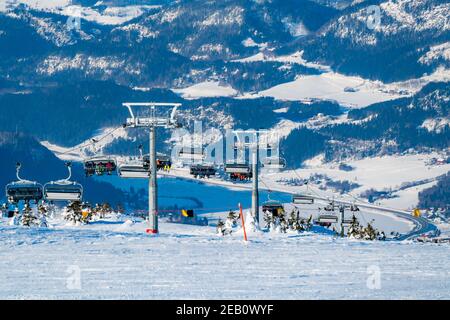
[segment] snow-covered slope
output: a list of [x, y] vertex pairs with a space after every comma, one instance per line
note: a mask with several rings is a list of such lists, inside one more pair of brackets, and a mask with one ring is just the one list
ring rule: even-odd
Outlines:
[[161, 223], [161, 236], [150, 237], [144, 233], [145, 224], [107, 220], [80, 227], [59, 226], [44, 232], [32, 229], [5, 226], [5, 221], [0, 222], [0, 268], [9, 271], [0, 273], [0, 297], [4, 299], [100, 299], [344, 299], [448, 299], [450, 290], [448, 280], [448, 250], [447, 246], [392, 242], [372, 243], [333, 238], [321, 233], [249, 235], [249, 243], [243, 243], [240, 232], [230, 237], [217, 237], [211, 227], [199, 227]]

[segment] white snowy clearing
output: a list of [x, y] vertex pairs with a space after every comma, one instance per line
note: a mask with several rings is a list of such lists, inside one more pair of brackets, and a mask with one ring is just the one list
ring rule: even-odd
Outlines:
[[450, 70], [443, 68], [439, 68], [433, 73], [417, 79], [411, 79], [406, 81], [387, 84], [380, 81], [374, 81], [355, 76], [348, 76], [331, 71], [331, 67], [307, 61], [303, 58], [303, 52], [299, 51], [290, 55], [282, 56], [276, 56], [268, 55], [264, 52], [260, 52], [253, 56], [233, 61], [235, 62], [248, 63], [260, 61], [264, 61], [281, 62], [288, 66], [291, 64], [298, 64], [325, 72], [318, 75], [299, 75], [294, 81], [283, 83], [263, 91], [256, 93], [246, 93], [238, 98], [246, 98], [272, 97], [278, 100], [293, 101], [309, 101], [315, 99], [336, 101], [341, 104], [348, 107], [359, 108], [365, 107], [371, 104], [395, 99], [412, 95], [429, 83], [433, 81], [450, 81]]
[[119, 7], [109, 6], [100, 10], [97, 6], [87, 7], [79, 5], [73, 5], [71, 0], [12, 0], [8, 1], [0, 1], [0, 12], [4, 12], [11, 8], [20, 4], [25, 4], [31, 9], [44, 11], [71, 17], [81, 18], [91, 22], [94, 22], [105, 25], [120, 25], [142, 15], [145, 11], [145, 10], [158, 8], [161, 6], [143, 5], [131, 5]]
[[225, 86], [215, 81], [204, 81], [206, 82], [199, 83], [189, 87], [181, 89], [172, 89], [175, 93], [180, 94], [183, 98], [188, 99], [196, 99], [204, 97], [231, 97], [236, 96], [238, 92], [230, 86]]
[[72, 227], [60, 222], [50, 229], [33, 229], [7, 226], [7, 221], [0, 222], [0, 291], [0, 299], [115, 299], [372, 299], [450, 299], [450, 272], [448, 268], [450, 253], [447, 245], [423, 244], [408, 242], [369, 242], [335, 238], [317, 228], [311, 232], [299, 234], [293, 233], [282, 234], [272, 233], [257, 234], [249, 233], [249, 242], [244, 244], [240, 230], [231, 236], [216, 236], [214, 228], [160, 223], [161, 234], [156, 237], [145, 235], [145, 223], [132, 223], [122, 219], [98, 221], [86, 226]]
[[[90, 138], [75, 146], [66, 148], [55, 144], [53, 144], [48, 141], [41, 141], [40, 143], [49, 150], [53, 152], [56, 156], [62, 160], [71, 161], [82, 161], [88, 154], [100, 151], [108, 145], [117, 139], [122, 138], [126, 139], [128, 136], [127, 130], [121, 127], [113, 128], [108, 127], [99, 130]], [[92, 142], [93, 139], [97, 141], [94, 146]]]
[[[385, 206], [402, 210], [409, 210], [415, 207], [418, 203], [418, 193], [422, 190], [431, 187], [435, 183], [434, 179], [447, 173], [450, 169], [450, 164], [436, 165], [428, 165], [429, 161], [434, 157], [439, 157], [439, 154], [431, 153], [429, 154], [399, 155], [366, 158], [358, 160], [351, 160], [344, 162], [353, 167], [353, 171], [347, 171], [339, 170], [339, 163], [322, 163], [322, 155], [305, 162], [305, 168], [273, 174], [267, 174], [264, 178], [265, 182], [271, 186], [277, 186], [277, 180], [296, 178], [307, 178], [311, 175], [318, 174], [325, 175], [335, 181], [341, 181], [345, 180], [362, 185], [350, 192], [357, 196], [362, 192], [372, 188], [379, 191], [392, 189], [395, 198], [379, 201], [379, 204]], [[400, 190], [407, 183], [423, 181], [422, 180], [426, 182], [411, 187]], [[283, 189], [295, 189], [295, 187], [284, 186]], [[333, 196], [329, 192], [328, 196]], [[323, 194], [327, 194], [324, 190]]]

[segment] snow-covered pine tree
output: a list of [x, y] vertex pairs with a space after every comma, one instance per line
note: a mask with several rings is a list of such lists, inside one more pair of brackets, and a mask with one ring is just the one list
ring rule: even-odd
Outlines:
[[216, 233], [221, 236], [224, 236], [225, 232], [225, 226], [224, 222], [220, 219], [219, 218], [216, 229]]
[[65, 211], [64, 214], [64, 219], [74, 224], [79, 224], [81, 223], [86, 224], [90, 222], [91, 216], [91, 215], [89, 211], [83, 211], [82, 205], [80, 201], [73, 201], [67, 206]]
[[289, 230], [294, 231], [301, 231], [301, 227], [299, 219], [299, 212], [294, 210], [292, 210], [288, 219], [288, 222]]
[[39, 220], [34, 214], [32, 209], [28, 203], [25, 203], [23, 210], [22, 208], [22, 213], [20, 217], [19, 222], [22, 226], [25, 226], [30, 227], [39, 225]]
[[96, 217], [100, 217], [101, 215], [102, 206], [100, 204], [96, 203], [94, 207], [95, 208], [91, 208], [91, 214]]
[[110, 204], [106, 202], [101, 205], [100, 212], [100, 217], [103, 218], [104, 218], [112, 213], [112, 208]]
[[369, 222], [366, 228], [364, 228], [364, 234], [363, 238], [366, 240], [376, 240], [378, 236], [378, 234], [377, 230], [373, 228], [373, 227]]
[[225, 222], [225, 229], [224, 234], [231, 234], [233, 230], [233, 228], [237, 227], [237, 222], [238, 216], [236, 212], [232, 211], [230, 211]]
[[303, 224], [303, 229], [306, 231], [308, 231], [312, 229], [313, 223], [313, 218], [311, 214], [310, 217], [306, 220], [304, 226]]
[[353, 215], [351, 223], [348, 230], [347, 235], [349, 238], [356, 239], [361, 239], [363, 235], [362, 234], [362, 229], [360, 224], [358, 220], [355, 215]]
[[284, 215], [285, 214], [279, 214], [278, 218], [279, 220], [279, 228], [278, 228], [280, 233], [286, 233], [288, 229], [289, 226], [287, 221]]

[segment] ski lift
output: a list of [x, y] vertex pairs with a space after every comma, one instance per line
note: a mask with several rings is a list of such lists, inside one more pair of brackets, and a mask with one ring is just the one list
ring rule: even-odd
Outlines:
[[17, 162], [16, 167], [16, 171], [17, 181], [7, 184], [6, 188], [6, 196], [9, 203], [18, 203], [19, 201], [23, 201], [27, 202], [33, 200], [37, 202], [43, 198], [43, 189], [42, 185], [34, 181], [30, 181], [21, 179], [19, 175], [20, 167], [21, 169], [21, 164]]
[[150, 169], [148, 164], [142, 159], [134, 159], [136, 160], [131, 160], [121, 164], [118, 167], [118, 173], [121, 178], [149, 178], [150, 176]]
[[238, 173], [247, 174], [251, 173], [251, 166], [247, 164], [242, 164], [232, 163], [230, 164], [226, 164], [225, 167], [225, 172], [228, 173]]
[[265, 158], [262, 162], [262, 167], [268, 169], [284, 169], [286, 166], [286, 161], [284, 158], [274, 157], [267, 157], [269, 158]]
[[[156, 159], [157, 170], [163, 170], [168, 167], [170, 168], [172, 166], [172, 162], [170, 156], [163, 154], [158, 153]], [[149, 156], [145, 156], [147, 157], [144, 159], [148, 159], [149, 162]]]
[[314, 204], [314, 199], [312, 196], [303, 194], [296, 194], [298, 195], [294, 195], [293, 198], [292, 202], [295, 204]]
[[195, 164], [197, 165], [192, 165], [190, 168], [190, 174], [194, 176], [194, 177], [198, 177], [202, 178], [205, 177], [209, 178], [210, 176], [214, 176], [216, 173], [216, 169], [213, 165], [201, 164]]
[[268, 200], [270, 201], [264, 202], [262, 208], [263, 212], [271, 212], [274, 216], [278, 216], [283, 214], [285, 210], [284, 211], [284, 207], [281, 202], [273, 200]]
[[337, 223], [338, 221], [338, 217], [337, 215], [329, 214], [320, 214], [317, 219], [316, 222], [319, 224], [326, 224]]
[[248, 164], [241, 164], [231, 163], [225, 165], [225, 173], [229, 173], [231, 180], [242, 180], [240, 181], [252, 179], [251, 178], [253, 177], [251, 166]]
[[178, 158], [181, 160], [189, 161], [200, 160], [200, 161], [204, 159], [204, 157], [205, 157], [203, 148], [199, 147], [183, 147], [179, 150], [178, 154]]
[[352, 223], [352, 219], [345, 219], [342, 221], [342, 225], [345, 226], [350, 226]]
[[83, 194], [83, 189], [82, 185], [74, 181], [70, 181], [71, 175], [71, 164], [69, 161], [66, 165], [69, 171], [69, 175], [66, 179], [55, 181], [50, 182], [44, 185], [44, 196], [46, 200], [51, 201], [81, 201]]
[[[84, 161], [84, 170], [87, 177], [94, 175], [101, 176], [105, 174], [110, 175], [116, 170], [117, 166], [116, 160], [109, 156], [99, 155], [101, 156], [96, 156], [89, 158]], [[97, 143], [96, 139], [92, 139], [93, 147], [96, 153], [95, 143]]]
[[324, 210], [327, 211], [335, 211], [335, 209], [336, 205], [335, 205], [334, 201], [332, 201], [324, 207]]
[[118, 175], [122, 178], [150, 178], [150, 160], [148, 155], [143, 156], [142, 151], [142, 144], [139, 147], [140, 156], [136, 159], [131, 159], [123, 163], [118, 165]]
[[116, 170], [117, 166], [116, 161], [114, 158], [107, 156], [98, 156], [94, 157], [84, 160], [84, 169], [86, 176], [98, 175], [101, 176], [105, 174], [110, 175]]

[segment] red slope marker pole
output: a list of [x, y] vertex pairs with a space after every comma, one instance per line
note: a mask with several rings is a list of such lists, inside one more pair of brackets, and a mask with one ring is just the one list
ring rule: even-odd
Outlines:
[[247, 243], [248, 239], [247, 241], [247, 236], [245, 226], [245, 222], [244, 220], [242, 207], [240, 203], [238, 204], [240, 211], [240, 215], [242, 223], [244, 237], [244, 241], [246, 241]]

